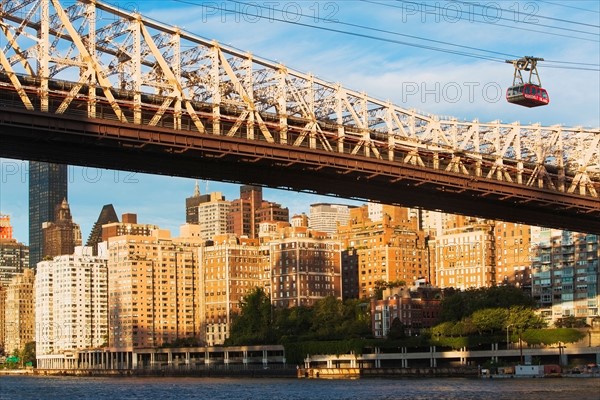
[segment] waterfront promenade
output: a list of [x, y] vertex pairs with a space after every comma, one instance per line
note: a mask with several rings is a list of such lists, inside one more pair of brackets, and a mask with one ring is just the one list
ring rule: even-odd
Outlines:
[[175, 375], [204, 376], [215, 375], [232, 376], [277, 376], [305, 375], [305, 371], [297, 374], [297, 370], [318, 371], [320, 375], [347, 375], [360, 376], [375, 375], [387, 370], [394, 370], [401, 374], [443, 376], [476, 375], [481, 365], [488, 364], [506, 365], [527, 364], [553, 364], [565, 367], [577, 365], [600, 364], [600, 346], [573, 345], [537, 348], [518, 348], [501, 349], [498, 344], [492, 344], [489, 349], [467, 349], [453, 350], [436, 347], [413, 349], [402, 347], [395, 349], [367, 348], [360, 354], [343, 354], [333, 355], [307, 354], [302, 363], [293, 363], [286, 359], [285, 348], [279, 345], [262, 346], [208, 347], [180, 348], [141, 349], [125, 352], [112, 352], [108, 350], [86, 351], [39, 357], [35, 374], [60, 375]]

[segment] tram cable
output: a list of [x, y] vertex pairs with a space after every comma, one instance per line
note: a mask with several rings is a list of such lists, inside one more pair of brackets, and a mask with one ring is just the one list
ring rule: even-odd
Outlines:
[[[600, 28], [600, 25], [596, 25], [585, 23], [578, 21], [574, 21], [558, 18], [545, 16], [541, 15], [533, 14], [532, 13], [531, 18], [538, 18], [560, 22], [572, 24], [576, 25], [585, 26], [596, 28]], [[478, 3], [470, 2], [459, 0], [453, 0], [453, 2], [477, 7], [494, 9], [495, 10], [499, 10], [502, 12], [509, 12], [518, 13], [518, 11], [507, 10], [500, 7], [492, 7], [488, 5], [483, 5]], [[405, 0], [396, 0], [396, 1], [405, 3], [411, 1]], [[544, 25], [540, 26], [550, 27], [558, 29], [562, 29], [560, 27], [556, 27]], [[501, 19], [507, 19], [506, 17]], [[526, 22], [520, 22], [522, 23], [528, 23]], [[592, 34], [597, 34], [595, 33], [589, 33]], [[521, 21], [514, 21], [519, 22]]]
[[[275, 17], [276, 16], [272, 15], [268, 19], [290, 24], [338, 33], [375, 40], [398, 44], [451, 54], [453, 54], [496, 62], [504, 63], [506, 59], [502, 58], [477, 54], [420, 44], [402, 41], [354, 32], [314, 25]], [[295, 15], [299, 17], [310, 18], [325, 22], [333, 22], [337, 24], [399, 36], [465, 49], [511, 57], [520, 57], [517, 55], [462, 45], [395, 32], [341, 21], [332, 21], [327, 19], [290, 11], [285, 11], [289, 14]], [[224, 9], [223, 11], [231, 13], [255, 17], [257, 15], [238, 9]], [[600, 70], [596, 68], [590, 68], [559, 66], [550, 66], [548, 67], [563, 69], [585, 70], [596, 71]], [[190, 0], [173, 0], [175, 2], [198, 6], [201, 5]], [[584, 65], [596, 67], [600, 67], [600, 65], [588, 63], [580, 63], [580, 65]], [[240, 4], [247, 4], [236, 0], [227, 0], [230, 2]], [[574, 64], [571, 62], [564, 62], [556, 60], [551, 62], [557, 63]], [[269, 7], [269, 11], [274, 11], [283, 12], [283, 10], [276, 9]], [[253, 7], [266, 8], [258, 4], [253, 4]]]
[[551, 5], [574, 9], [587, 12], [600, 14], [600, 10], [592, 10], [588, 9], [565, 4], [542, 0], [537, 0], [537, 2], [542, 3], [550, 4]]
[[[451, 54], [501, 63], [505, 63], [505, 58], [490, 56], [468, 52], [403, 41], [361, 33], [332, 28], [291, 20], [270, 15], [269, 20], [321, 30], [374, 40], [414, 47]], [[310, 16], [300, 13], [290, 11], [286, 11], [287, 14], [295, 15], [302, 18], [309, 18], [325, 22], [333, 22], [337, 24], [367, 30], [415, 39], [433, 43], [486, 53], [495, 54], [510, 57], [520, 57], [517, 55], [479, 48], [415, 36], [346, 22], [338, 21], [332, 21], [325, 18]], [[599, 68], [592, 68], [565, 66], [555, 65], [546, 67], [561, 69], [592, 71], [600, 71], [600, 64], [582, 63], [580, 64]], [[221, 9], [221, 11], [233, 14], [249, 16], [256, 19], [256, 14], [246, 12], [240, 9]], [[175, 2], [197, 6], [201, 6], [202, 4], [189, 0], [172, 0]], [[227, 0], [228, 2], [240, 4], [247, 4], [242, 1], [232, 0]], [[558, 61], [551, 61], [556, 64], [574, 64], [570, 62]], [[283, 12], [284, 10], [268, 7], [269, 11]], [[265, 8], [266, 7], [253, 3], [252, 7]]]
[[[580, 40], [598, 42], [599, 40], [591, 38], [575, 37], [571, 35], [554, 33], [555, 32], [548, 32], [516, 26], [511, 26], [483, 20], [471, 19], [470, 22], [494, 25], [512, 29], [516, 29], [550, 35], [565, 37], [572, 39], [576, 39]], [[573, 29], [541, 24], [536, 24], [536, 26], [562, 30], [596, 36], [600, 36], [598, 33], [577, 30]], [[379, 1], [367, 0], [358, 0], [367, 3], [369, 3], [392, 8], [403, 9], [404, 6], [387, 3], [383, 3]], [[398, 2], [415, 5], [420, 5], [416, 2], [403, 0], [395, 0]], [[504, 17], [496, 16], [494, 19], [516, 22], [512, 19]], [[469, 3], [454, 1], [456, 2], [474, 5], [474, 3]], [[472, 11], [469, 15], [475, 15]]]

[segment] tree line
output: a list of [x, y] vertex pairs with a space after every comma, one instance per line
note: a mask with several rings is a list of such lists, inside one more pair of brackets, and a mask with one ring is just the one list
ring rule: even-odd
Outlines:
[[310, 343], [314, 346], [321, 347], [317, 342], [326, 342], [329, 347], [337, 346], [337, 352], [367, 345], [396, 347], [400, 344], [417, 347], [431, 345], [447, 346], [455, 348], [501, 342], [522, 340], [530, 344], [548, 344], [575, 342], [581, 339], [585, 334], [566, 326], [580, 326], [580, 322], [567, 320], [561, 329], [547, 329], [547, 323], [535, 312], [533, 300], [518, 288], [503, 286], [498, 287], [472, 289], [464, 291], [446, 289], [442, 298], [439, 324], [423, 331], [419, 337], [406, 337], [402, 323], [398, 320], [393, 321], [386, 341], [376, 340], [372, 336], [369, 300], [350, 300], [342, 301], [334, 297], [329, 297], [319, 300], [311, 307], [301, 306], [289, 308], [280, 308], [272, 305], [269, 297], [262, 288], [256, 288], [242, 299], [239, 313], [233, 316], [229, 339], [225, 345], [244, 345]]
[[295, 341], [323, 341], [342, 340], [367, 337], [371, 335], [370, 307], [368, 302], [357, 300], [350, 300], [342, 301], [332, 296], [324, 298], [316, 302], [313, 307], [301, 306], [289, 308], [281, 308], [272, 306], [269, 297], [262, 288], [256, 287], [240, 302], [240, 313], [233, 316], [230, 332], [230, 336], [226, 344], [231, 345], [276, 344]]

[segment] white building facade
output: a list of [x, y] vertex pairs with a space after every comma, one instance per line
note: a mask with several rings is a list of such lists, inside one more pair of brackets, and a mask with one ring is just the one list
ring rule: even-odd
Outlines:
[[314, 230], [331, 234], [336, 233], [338, 225], [344, 226], [347, 225], [350, 217], [350, 210], [351, 206], [339, 204], [319, 203], [310, 205], [309, 224], [309, 228]]
[[93, 256], [91, 247], [75, 247], [75, 254], [58, 256], [51, 260], [38, 263], [35, 281], [36, 305], [36, 352], [39, 369], [56, 367], [53, 358], [64, 359], [65, 355], [74, 354], [78, 351], [94, 349], [106, 346], [108, 330], [108, 289], [107, 260], [101, 256]]
[[226, 200], [224, 196], [219, 192], [210, 193], [210, 200], [199, 204], [198, 209], [198, 223], [201, 228], [201, 238], [205, 240], [212, 240], [217, 235], [222, 235], [227, 233], [227, 216], [229, 213], [231, 206], [231, 202]]

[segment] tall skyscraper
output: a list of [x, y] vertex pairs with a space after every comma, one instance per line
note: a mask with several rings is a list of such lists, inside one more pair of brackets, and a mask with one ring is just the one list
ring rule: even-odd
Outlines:
[[186, 210], [186, 224], [198, 224], [198, 207], [202, 202], [206, 201], [206, 196], [201, 196], [198, 182], [196, 182], [194, 194], [190, 197], [186, 198], [185, 204]]
[[78, 224], [74, 223], [71, 215], [69, 206], [65, 198], [56, 208], [55, 213], [54, 222], [44, 222], [42, 225], [42, 237], [43, 241], [42, 248], [42, 259], [51, 258], [61, 255], [68, 255], [73, 254], [75, 247], [81, 245], [82, 241], [80, 228]]
[[228, 232], [234, 234], [239, 237], [246, 236], [250, 238], [256, 238], [258, 225], [256, 223], [255, 212], [259, 207], [263, 200], [261, 187], [248, 185], [244, 185], [240, 187], [240, 198], [232, 201], [229, 215], [228, 216]]
[[200, 287], [198, 291], [200, 308], [200, 322], [202, 326], [202, 337], [207, 345], [221, 345], [228, 338], [233, 315], [240, 312], [240, 302], [247, 293], [255, 287], [263, 287], [268, 283], [267, 258], [257, 239], [241, 238], [236, 238], [234, 234], [214, 236], [213, 245], [202, 247], [198, 264], [200, 268]]
[[93, 255], [98, 255], [98, 251], [97, 247], [100, 242], [102, 242], [102, 226], [111, 223], [118, 223], [119, 221], [118, 217], [112, 204], [107, 204], [109, 205], [104, 205], [97, 220], [94, 225], [86, 243], [86, 247], [91, 247], [92, 249]]
[[35, 268], [36, 264], [42, 259], [42, 224], [45, 222], [53, 222], [55, 207], [61, 203], [63, 199], [67, 199], [67, 166], [43, 162], [31, 161], [29, 163], [29, 241], [30, 255], [29, 259], [30, 265]]
[[532, 258], [531, 227], [527, 225], [497, 221], [495, 225], [494, 233], [495, 237], [496, 274], [495, 281], [497, 285], [510, 285], [522, 288], [527, 293], [531, 293], [531, 268]]

